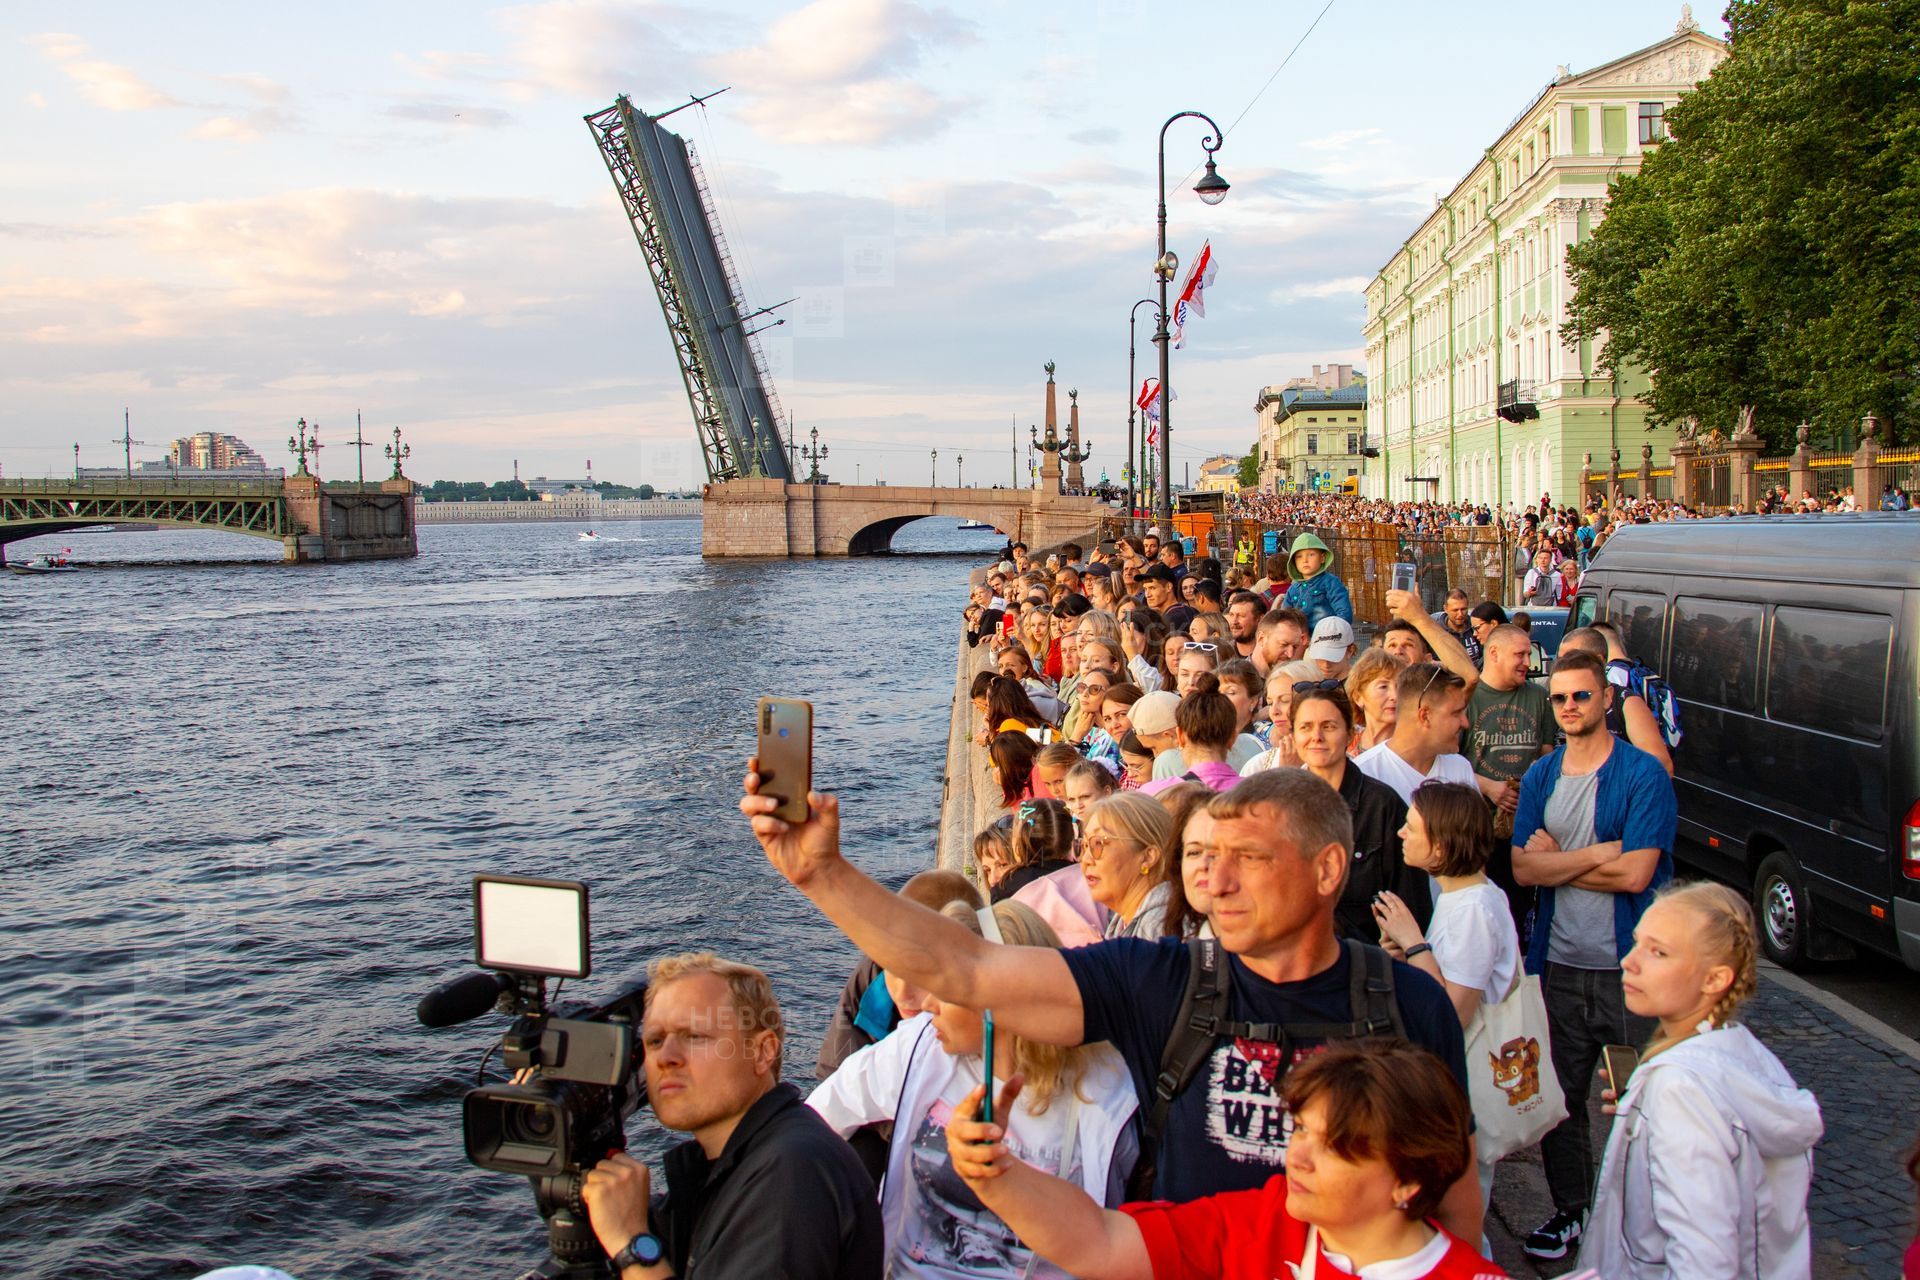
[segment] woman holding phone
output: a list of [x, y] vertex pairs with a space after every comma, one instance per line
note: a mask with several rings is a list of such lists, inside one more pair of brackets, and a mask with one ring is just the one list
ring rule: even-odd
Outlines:
[[[894, 1034], [854, 1054], [808, 1098], [808, 1103], [842, 1135], [879, 1120], [895, 1122], [881, 1200], [889, 1276], [1060, 1277], [1066, 1273], [1033, 1257], [1015, 1232], [987, 1207], [956, 1172], [948, 1153], [947, 1128], [956, 1119], [978, 1119], [988, 1037], [981, 1013], [928, 996], [922, 1013], [901, 1023]], [[997, 1108], [993, 1118], [1022, 1159], [1063, 1178], [1098, 1205], [1118, 1205], [1139, 1149], [1130, 1120], [1136, 1107], [1133, 1087], [1118, 1053], [1105, 1044], [1067, 1049], [1030, 1042], [1001, 1030], [991, 1038], [991, 1073], [998, 1081], [1023, 1080], [1009, 1115]], [[1004, 902], [990, 908], [997, 939], [1009, 945], [1056, 947], [1060, 941], [1038, 915], [1020, 903]], [[982, 934], [980, 914], [955, 903], [941, 913]]]
[[1644, 912], [1621, 968], [1626, 1009], [1659, 1020], [1659, 1030], [1618, 1099], [1578, 1263], [1612, 1280], [1780, 1278], [1810, 1275], [1811, 1245], [1806, 1203], [1812, 1171], [1811, 1150], [1824, 1131], [1818, 1102], [1735, 1016], [1756, 987], [1757, 936], [1747, 899], [1721, 884], [1669, 885]]

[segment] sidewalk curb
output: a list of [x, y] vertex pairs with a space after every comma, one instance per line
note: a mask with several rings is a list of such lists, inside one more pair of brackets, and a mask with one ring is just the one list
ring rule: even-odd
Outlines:
[[1802, 978], [1763, 959], [1758, 964], [1760, 975], [1766, 980], [1775, 982], [1797, 995], [1821, 1006], [1860, 1030], [1883, 1042], [1889, 1048], [1920, 1063], [1920, 1043], [1841, 998], [1817, 987]]

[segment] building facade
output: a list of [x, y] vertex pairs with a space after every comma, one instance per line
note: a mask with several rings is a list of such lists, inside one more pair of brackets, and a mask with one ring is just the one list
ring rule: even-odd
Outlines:
[[1239, 478], [1239, 458], [1223, 454], [1207, 458], [1200, 465], [1195, 487], [1198, 491], [1220, 492], [1236, 495], [1241, 489]]
[[1366, 290], [1367, 409], [1379, 458], [1366, 460], [1359, 489], [1368, 496], [1405, 500], [1470, 501], [1500, 507], [1579, 499], [1582, 460], [1589, 452], [1598, 468], [1618, 449], [1628, 467], [1636, 466], [1643, 442], [1664, 453], [1673, 431], [1646, 432], [1645, 375], [1631, 369], [1612, 379], [1597, 369], [1597, 343], [1561, 343], [1571, 286], [1563, 258], [1568, 247], [1584, 241], [1603, 217], [1611, 182], [1639, 168], [1642, 155], [1665, 138], [1664, 111], [1706, 77], [1726, 54], [1725, 45], [1685, 19], [1671, 38], [1581, 74], [1561, 70], [1381, 269]]
[[1354, 375], [1351, 366], [1334, 366], [1344, 372], [1336, 379], [1323, 379], [1315, 365], [1315, 377], [1263, 388], [1255, 404], [1260, 420], [1261, 489], [1270, 492], [1337, 492], [1348, 488], [1347, 481], [1353, 479], [1357, 488], [1366, 461], [1361, 451], [1367, 447], [1368, 382], [1363, 375]]
[[177, 472], [202, 471], [236, 471], [264, 473], [269, 469], [259, 453], [237, 437], [225, 433], [202, 432], [175, 440], [169, 445], [167, 462], [161, 463], [143, 463], [143, 469]]

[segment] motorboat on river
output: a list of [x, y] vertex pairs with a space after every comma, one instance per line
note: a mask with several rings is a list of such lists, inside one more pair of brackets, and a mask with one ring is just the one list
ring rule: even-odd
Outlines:
[[14, 572], [20, 574], [42, 574], [76, 572], [77, 568], [67, 560], [67, 550], [63, 549], [58, 555], [42, 553], [23, 563], [10, 563], [6, 566]]

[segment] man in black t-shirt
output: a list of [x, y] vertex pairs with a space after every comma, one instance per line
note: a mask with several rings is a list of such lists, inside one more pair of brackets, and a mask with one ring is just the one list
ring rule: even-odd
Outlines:
[[[838, 801], [811, 795], [811, 819], [793, 826], [771, 816], [778, 802], [759, 794], [759, 775], [749, 772], [741, 805], [772, 864], [886, 972], [965, 1008], [993, 1009], [997, 1028], [1032, 1041], [1067, 1046], [1109, 1039], [1125, 1058], [1141, 1099], [1149, 1100], [1185, 989], [1192, 954], [1182, 941], [1119, 939], [1066, 951], [996, 946], [951, 921], [892, 895], [840, 856]], [[1351, 954], [1334, 936], [1333, 918], [1351, 860], [1352, 818], [1336, 791], [1305, 771], [1272, 769], [1211, 800], [1211, 922], [1223, 956], [1228, 1022], [1290, 1025], [1350, 1023], [1366, 1015], [1350, 998]], [[1216, 1192], [1260, 1187], [1279, 1170], [1292, 1125], [1277, 1092], [1286, 1068], [1325, 1043], [1302, 1035], [1285, 1044], [1237, 1038], [1218, 1041], [1191, 1082], [1172, 1099], [1157, 1161], [1156, 1197], [1183, 1201]], [[1394, 961], [1391, 971], [1399, 1021], [1410, 1041], [1435, 1053], [1467, 1088], [1462, 1026], [1440, 985], [1416, 968]], [[1465, 1174], [1446, 1194], [1437, 1216], [1456, 1236], [1477, 1241], [1483, 1218], [1478, 1180], [1471, 1158]]]

